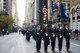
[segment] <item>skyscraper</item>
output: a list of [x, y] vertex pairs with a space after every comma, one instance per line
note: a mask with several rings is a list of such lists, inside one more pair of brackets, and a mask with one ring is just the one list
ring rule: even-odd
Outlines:
[[2, 14], [6, 14], [10, 16], [12, 16], [12, 0], [0, 0], [0, 13]]
[[16, 0], [12, 0], [12, 12], [11, 13], [14, 20], [14, 25], [18, 25], [19, 21], [17, 11], [17, 1]]
[[0, 13], [3, 9], [3, 0], [0, 0]]

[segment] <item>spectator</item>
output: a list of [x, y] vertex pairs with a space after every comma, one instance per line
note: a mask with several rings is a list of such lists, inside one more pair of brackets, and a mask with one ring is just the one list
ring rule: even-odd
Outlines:
[[74, 34], [75, 32], [74, 39], [75, 37], [77, 41], [78, 39], [78, 29], [75, 29]]

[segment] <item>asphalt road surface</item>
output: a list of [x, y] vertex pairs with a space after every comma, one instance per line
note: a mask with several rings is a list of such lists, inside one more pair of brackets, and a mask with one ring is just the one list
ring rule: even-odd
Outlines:
[[[17, 33], [11, 33], [11, 34], [3, 36], [0, 36], [0, 53], [37, 53], [36, 50], [36, 45], [35, 40], [32, 39], [32, 36], [30, 42], [28, 42], [26, 41], [26, 37], [21, 34], [20, 35]], [[52, 52], [51, 50], [51, 46], [49, 45], [48, 49], [48, 53], [76, 53], [80, 53], [80, 40], [77, 40], [71, 39], [71, 43], [70, 46], [71, 44], [70, 50], [71, 51], [67, 52], [66, 49], [65, 39], [63, 39], [63, 47], [61, 52], [59, 52], [58, 48], [57, 39], [56, 40], [56, 47], [55, 52]], [[44, 47], [43, 43], [44, 43], [42, 40], [41, 48], [40, 52], [42, 53], [46, 53], [44, 51]]]

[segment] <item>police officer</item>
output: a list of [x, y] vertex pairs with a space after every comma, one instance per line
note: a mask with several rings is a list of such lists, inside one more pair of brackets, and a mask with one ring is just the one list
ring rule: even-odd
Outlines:
[[67, 49], [65, 50], [69, 51], [70, 47], [70, 31], [67, 25], [66, 25], [64, 29], [64, 36], [66, 40], [66, 47]]
[[62, 49], [62, 48], [63, 36], [63, 28], [61, 24], [60, 27], [58, 29], [58, 47], [60, 53]]
[[47, 52], [48, 46], [50, 42], [49, 37], [49, 35], [46, 29], [47, 25], [47, 23], [44, 27], [43, 31], [43, 35], [44, 47], [44, 51]]
[[27, 41], [30, 41], [30, 32], [28, 28], [26, 31], [26, 37]]
[[2, 29], [2, 35], [5, 35], [5, 31], [6, 30]]
[[55, 45], [56, 37], [56, 28], [53, 29], [53, 27], [50, 31], [51, 33], [50, 37], [51, 35], [51, 43], [52, 51], [56, 50], [55, 49]]
[[39, 52], [39, 51], [41, 47], [41, 42], [42, 36], [40, 28], [40, 25], [38, 25], [38, 27], [36, 31], [36, 48], [38, 52]]

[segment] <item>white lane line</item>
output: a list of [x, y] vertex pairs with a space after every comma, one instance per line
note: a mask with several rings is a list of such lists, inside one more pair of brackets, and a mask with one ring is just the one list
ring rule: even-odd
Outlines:
[[12, 53], [13, 53], [14, 49], [14, 47], [12, 47], [11, 52]]
[[71, 44], [76, 46], [79, 47], [80, 47], [80, 45], [72, 43]]
[[[54, 48], [58, 51], [59, 51], [58, 48]], [[61, 51], [61, 53], [66, 53], [62, 51]]]

